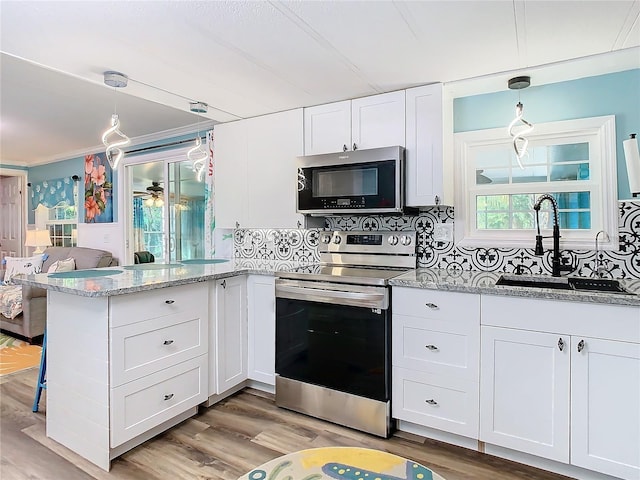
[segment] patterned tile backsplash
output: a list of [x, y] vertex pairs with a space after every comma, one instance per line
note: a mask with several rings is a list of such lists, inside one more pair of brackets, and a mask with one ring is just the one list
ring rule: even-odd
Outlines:
[[[521, 273], [551, 274], [551, 251], [546, 251], [543, 257], [535, 256], [532, 248], [467, 248], [457, 247], [454, 242], [442, 242], [433, 240], [434, 228], [438, 223], [454, 223], [454, 211], [452, 207], [434, 207], [417, 215], [395, 216], [359, 216], [329, 217], [326, 221], [326, 230], [362, 230], [366, 231], [387, 230], [416, 230], [418, 239], [417, 254], [417, 266], [421, 267], [471, 271], [494, 271], [504, 273], [514, 273], [518, 267]], [[312, 263], [319, 261], [318, 245], [319, 229], [238, 229], [234, 233], [234, 253], [235, 257], [275, 260], [287, 260]], [[603, 265], [611, 278], [640, 278], [640, 202], [620, 201], [619, 206], [619, 251], [600, 251]], [[562, 250], [562, 257], [577, 269], [571, 274], [586, 277], [592, 276], [596, 268], [596, 250]]]

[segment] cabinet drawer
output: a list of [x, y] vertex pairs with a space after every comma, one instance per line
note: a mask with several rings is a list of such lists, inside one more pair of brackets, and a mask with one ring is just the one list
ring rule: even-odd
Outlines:
[[393, 371], [392, 413], [394, 418], [476, 439], [478, 438], [478, 427], [479, 409], [478, 405], [479, 391], [478, 383], [419, 372], [394, 366]]
[[197, 306], [201, 306], [206, 312], [208, 300], [206, 282], [177, 286], [110, 297], [110, 327], [116, 327], [142, 321], [161, 316], [192, 310]]
[[110, 420], [111, 432], [111, 448], [115, 447], [174, 417], [206, 400], [207, 396], [207, 355], [203, 355], [111, 390], [111, 416]]
[[207, 353], [208, 335], [208, 319], [200, 316], [198, 311], [192, 311], [183, 313], [174, 314], [111, 329], [110, 355], [111, 359], [111, 386], [117, 386], [200, 355]]
[[443, 375], [451, 375], [477, 381], [479, 364], [480, 325], [477, 320], [471, 325], [462, 324], [462, 328], [452, 328], [448, 321], [440, 320], [432, 320], [409, 316], [394, 314], [392, 329], [392, 364], [396, 366]]
[[393, 287], [393, 313], [436, 319], [445, 319], [452, 321], [474, 318], [479, 322], [480, 308], [480, 296], [476, 294], [452, 292], [446, 292], [435, 290], [401, 287]]

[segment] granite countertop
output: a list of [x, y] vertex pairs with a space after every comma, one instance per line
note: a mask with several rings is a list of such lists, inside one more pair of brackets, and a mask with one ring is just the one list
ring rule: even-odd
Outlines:
[[278, 272], [290, 270], [308, 264], [299, 262], [234, 258], [223, 263], [211, 264], [167, 264], [155, 263], [92, 269], [97, 275], [98, 270], [101, 276], [91, 276], [84, 278], [54, 278], [45, 273], [26, 275], [14, 276], [14, 283], [88, 297], [100, 297], [118, 295], [163, 288], [173, 286], [219, 279], [246, 274], [273, 275]]
[[559, 290], [547, 288], [495, 285], [502, 274], [498, 272], [454, 271], [438, 269], [419, 268], [393, 278], [388, 283], [393, 286], [402, 286], [426, 289], [510, 296], [596, 303], [640, 306], [640, 279], [626, 280], [619, 280], [622, 286], [632, 294], [628, 294], [570, 290]]

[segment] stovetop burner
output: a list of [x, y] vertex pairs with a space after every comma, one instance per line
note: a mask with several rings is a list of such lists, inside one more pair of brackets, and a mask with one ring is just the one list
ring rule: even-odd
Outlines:
[[304, 266], [291, 271], [278, 273], [279, 278], [365, 285], [387, 285], [388, 280], [416, 267], [416, 232], [371, 232], [337, 231], [335, 232], [321, 232], [320, 237], [320, 264]]

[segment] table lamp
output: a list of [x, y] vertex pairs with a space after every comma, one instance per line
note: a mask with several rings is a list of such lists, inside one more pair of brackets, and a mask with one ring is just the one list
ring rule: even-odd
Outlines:
[[51, 246], [52, 245], [50, 237], [48, 230], [27, 230], [26, 235], [25, 246], [30, 247], [35, 247], [34, 254], [43, 253], [43, 247]]

